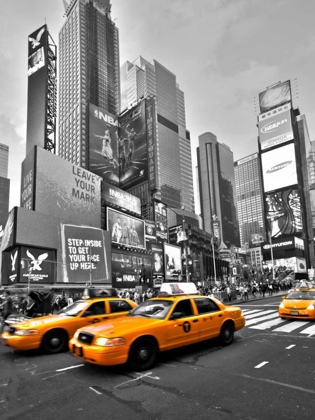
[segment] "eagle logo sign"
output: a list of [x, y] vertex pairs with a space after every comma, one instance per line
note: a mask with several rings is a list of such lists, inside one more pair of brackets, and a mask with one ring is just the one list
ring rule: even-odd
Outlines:
[[16, 251], [13, 257], [12, 253], [11, 256], [11, 267], [12, 265], [11, 270], [14, 271], [15, 271], [15, 265], [18, 251]]
[[42, 271], [42, 268], [40, 267], [43, 261], [47, 259], [48, 255], [48, 253], [41, 254], [37, 259], [28, 251], [27, 249], [26, 254], [31, 260], [30, 265], [31, 263], [31, 270], [34, 271], [32, 270]]
[[29, 42], [33, 43], [32, 44], [32, 47], [33, 49], [40, 45], [40, 41], [41, 37], [45, 30], [45, 27], [41, 29], [38, 33], [36, 37], [36, 39], [35, 39], [31, 37], [29, 37]]

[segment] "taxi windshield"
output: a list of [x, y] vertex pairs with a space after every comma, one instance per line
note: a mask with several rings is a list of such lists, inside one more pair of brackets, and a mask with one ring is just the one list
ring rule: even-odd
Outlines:
[[78, 301], [64, 308], [58, 313], [59, 315], [78, 316], [80, 312], [88, 306], [89, 302], [83, 301]]
[[315, 291], [304, 291], [306, 292], [300, 291], [294, 291], [290, 293], [289, 294], [286, 298], [286, 299], [297, 300], [315, 300]]
[[127, 316], [134, 316], [147, 317], [155, 319], [164, 319], [168, 313], [173, 303], [172, 301], [164, 300], [158, 299], [160, 300], [148, 300], [142, 303], [132, 310]]

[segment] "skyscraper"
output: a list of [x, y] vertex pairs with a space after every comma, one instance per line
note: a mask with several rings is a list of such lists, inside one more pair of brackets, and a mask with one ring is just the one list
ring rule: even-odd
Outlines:
[[7, 220], [9, 208], [10, 181], [7, 177], [8, 177], [8, 164], [9, 150], [9, 146], [0, 143], [0, 243], [1, 241], [1, 237]]
[[236, 189], [236, 194], [238, 215], [240, 238], [240, 242], [243, 248], [247, 242], [249, 247], [253, 247], [264, 241], [264, 234], [265, 230], [264, 215], [263, 192], [261, 172], [260, 162], [258, 152], [235, 162], [234, 165]]
[[119, 37], [118, 30], [110, 15], [111, 5], [109, 0], [72, 0], [65, 11], [66, 20], [59, 34], [59, 47], [60, 51], [59, 72], [59, 155], [67, 160], [89, 169], [89, 103], [98, 106], [117, 116], [120, 108], [119, 43]]
[[9, 146], [0, 143], [0, 176], [5, 178], [8, 177], [8, 162], [9, 150]]
[[[151, 63], [140, 57], [132, 62], [126, 61], [121, 68], [121, 110], [123, 111], [142, 98], [152, 95], [156, 97], [157, 121], [157, 184], [161, 200], [170, 207], [177, 208], [184, 206], [186, 211], [194, 212], [194, 201], [190, 135], [186, 128], [185, 105], [184, 93], [179, 87], [175, 75], [165, 67], [155, 60]], [[149, 199], [149, 194], [146, 185], [142, 185], [129, 191], [141, 197], [143, 202]]]
[[203, 221], [203, 229], [208, 232], [212, 233], [219, 238], [222, 247], [239, 246], [239, 234], [236, 207], [236, 195], [233, 154], [229, 147], [218, 142], [214, 134], [208, 132], [199, 136], [199, 146], [197, 150], [198, 171], [201, 213]]

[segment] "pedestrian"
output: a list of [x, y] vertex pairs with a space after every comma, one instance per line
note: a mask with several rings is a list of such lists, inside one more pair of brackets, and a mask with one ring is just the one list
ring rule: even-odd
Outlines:
[[269, 284], [268, 286], [269, 292], [269, 296], [272, 296], [273, 292], [273, 288], [272, 284]]
[[245, 284], [244, 289], [244, 296], [245, 300], [249, 300], [248, 292], [248, 288]]
[[13, 312], [13, 303], [10, 291], [5, 291], [5, 298], [4, 302], [0, 305], [0, 310], [1, 308], [3, 313], [2, 316], [1, 328], [0, 332], [2, 333], [4, 328], [5, 322], [5, 321]]
[[228, 285], [226, 289], [227, 294], [229, 302], [230, 300], [231, 302], [231, 289], [229, 285]]

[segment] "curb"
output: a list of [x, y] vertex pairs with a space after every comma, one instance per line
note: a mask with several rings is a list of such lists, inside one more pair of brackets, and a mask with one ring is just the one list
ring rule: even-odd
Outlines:
[[274, 294], [270, 296], [269, 295], [264, 297], [260, 296], [260, 295], [255, 298], [252, 297], [247, 300], [241, 299], [243, 300], [238, 300], [238, 299], [233, 302], [224, 302], [222, 303], [226, 306], [228, 306], [232, 305], [233, 306], [240, 303], [246, 303], [254, 301], [255, 302], [259, 301], [264, 300], [267, 298], [272, 298], [281, 296], [285, 296], [288, 292], [288, 291], [285, 292], [277, 292], [277, 294]]

